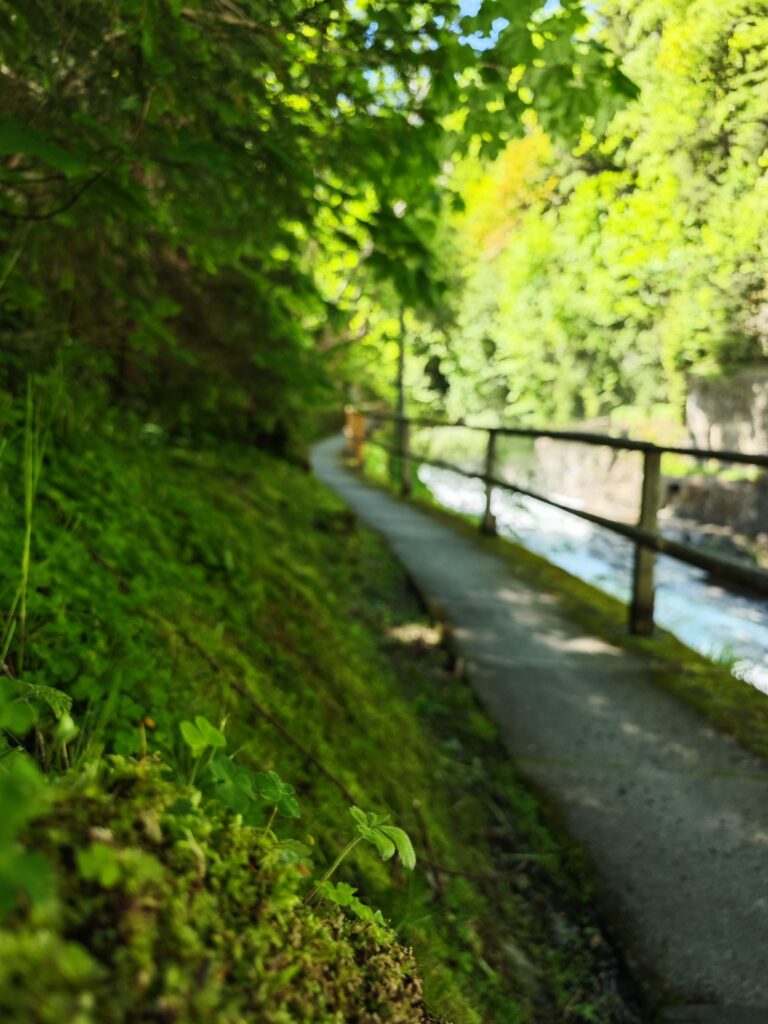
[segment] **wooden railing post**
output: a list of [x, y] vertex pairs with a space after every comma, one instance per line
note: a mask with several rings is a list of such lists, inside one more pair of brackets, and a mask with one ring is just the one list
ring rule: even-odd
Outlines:
[[362, 468], [364, 463], [364, 447], [366, 435], [366, 419], [364, 415], [356, 410], [354, 406], [348, 405], [345, 408], [345, 422], [344, 433], [347, 440], [347, 453], [353, 460], [357, 468]]
[[[633, 586], [629, 626], [631, 633], [639, 635], [652, 635], [654, 627], [654, 577], [655, 553], [652, 549], [636, 544], [633, 577]], [[655, 534], [657, 531], [657, 514], [660, 502], [661, 472], [661, 451], [649, 449], [645, 453], [640, 516], [638, 522], [638, 527]]]
[[399, 420], [399, 445], [400, 479], [400, 491], [402, 496], [410, 496], [412, 490], [411, 469], [409, 445], [409, 420], [402, 416]]
[[493, 487], [491, 480], [495, 474], [497, 431], [489, 428], [485, 462], [485, 508], [480, 527], [483, 534], [490, 536], [496, 535], [496, 521], [491, 509]]

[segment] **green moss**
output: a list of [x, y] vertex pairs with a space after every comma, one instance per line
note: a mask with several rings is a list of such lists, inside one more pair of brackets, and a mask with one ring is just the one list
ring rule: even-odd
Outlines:
[[[56, 787], [54, 809], [36, 822], [26, 839], [55, 865], [60, 888], [58, 901], [47, 909], [17, 916], [8, 930], [0, 931], [0, 1014], [5, 1022], [105, 1024], [154, 1020], [238, 1024], [243, 1021], [286, 1022], [390, 1021], [411, 1024], [428, 1021], [413, 956], [386, 931], [350, 921], [333, 908], [312, 909], [302, 904], [303, 875], [275, 857], [274, 845], [235, 818], [201, 806], [198, 794], [164, 778], [156, 766], [146, 772], [139, 766], [119, 759], [67, 779]], [[82, 870], [83, 852], [97, 849], [121, 865], [119, 875], [95, 879]]]

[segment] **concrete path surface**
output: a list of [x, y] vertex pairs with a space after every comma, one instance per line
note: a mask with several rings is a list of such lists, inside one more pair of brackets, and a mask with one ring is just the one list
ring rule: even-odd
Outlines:
[[313, 470], [368, 524], [382, 533], [424, 593], [436, 602], [452, 625], [478, 694], [502, 730], [508, 749], [541, 794], [552, 804], [568, 833], [583, 846], [596, 872], [598, 902], [637, 975], [657, 1005], [667, 1006], [663, 1020], [708, 1024], [768, 1024], [768, 767], [716, 730], [679, 700], [651, 683], [652, 663], [583, 633], [562, 611], [555, 597], [521, 582], [507, 563], [463, 533], [369, 485], [340, 464], [341, 438], [333, 438], [314, 447]]

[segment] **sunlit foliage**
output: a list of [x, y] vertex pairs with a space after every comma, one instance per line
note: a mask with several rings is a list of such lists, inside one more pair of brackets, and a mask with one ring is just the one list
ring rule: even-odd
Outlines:
[[768, 121], [768, 23], [764, 4], [753, 0], [696, 0], [689, 2], [603, 0], [596, 32], [621, 54], [628, 72], [641, 88], [640, 98], [607, 121], [598, 116], [574, 147], [550, 143], [534, 127], [490, 165], [472, 156], [459, 165], [455, 178], [468, 204], [465, 214], [448, 214], [450, 243], [454, 257], [454, 320], [436, 340], [430, 354], [453, 384], [446, 399], [452, 414], [492, 409], [493, 416], [535, 421], [591, 418], [628, 406], [646, 408], [669, 401], [680, 410], [688, 373], [721, 373], [768, 356]]

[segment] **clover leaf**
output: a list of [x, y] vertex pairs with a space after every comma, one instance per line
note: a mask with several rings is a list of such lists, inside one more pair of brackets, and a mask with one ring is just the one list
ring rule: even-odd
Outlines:
[[226, 746], [226, 739], [222, 731], [211, 724], [205, 717], [198, 715], [193, 723], [187, 720], [180, 722], [180, 730], [185, 741], [190, 748], [194, 757], [200, 757], [208, 747], [215, 748], [222, 748]]
[[254, 814], [257, 795], [254, 784], [254, 773], [248, 768], [238, 765], [224, 755], [218, 755], [213, 758], [208, 766], [208, 772], [212, 783], [211, 794], [225, 807], [241, 815], [247, 824], [256, 824], [258, 819]]
[[262, 800], [273, 807], [280, 816], [290, 818], [300, 818], [300, 810], [298, 802], [294, 795], [295, 791], [294, 787], [283, 781], [275, 771], [259, 772], [254, 775], [254, 784], [259, 795]]

